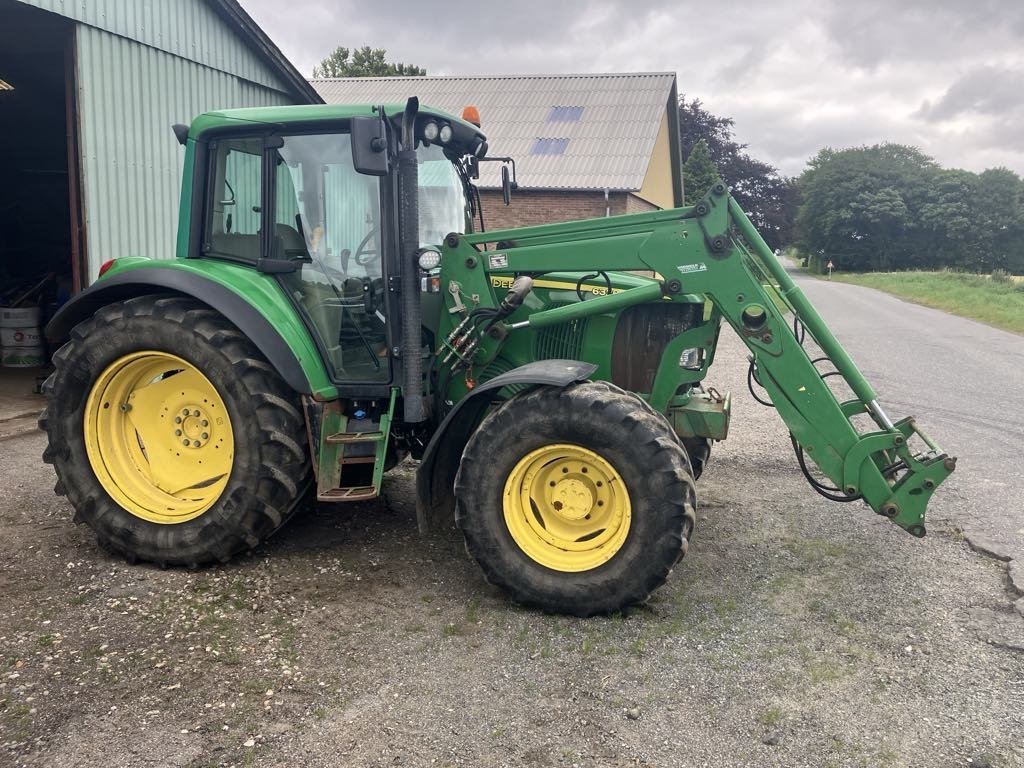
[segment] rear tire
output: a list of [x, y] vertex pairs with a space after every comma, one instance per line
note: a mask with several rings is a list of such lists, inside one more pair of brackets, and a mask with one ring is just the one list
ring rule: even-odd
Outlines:
[[615, 386], [602, 382], [571, 385], [565, 388], [540, 387], [512, 398], [485, 419], [466, 446], [456, 481], [456, 520], [464, 534], [468, 551], [480, 564], [487, 579], [523, 603], [547, 610], [583, 616], [617, 611], [644, 600], [662, 583], [686, 550], [695, 520], [695, 491], [686, 453], [662, 419], [644, 403]]
[[[40, 424], [50, 437], [43, 459], [54, 466], [58, 479], [55, 492], [66, 495], [75, 510], [75, 520], [91, 526], [103, 548], [129, 559], [193, 567], [227, 559], [264, 541], [286, 521], [309, 484], [311, 472], [303, 420], [294, 394], [246, 336], [215, 311], [188, 298], [145, 296], [106, 306], [71, 331], [71, 340], [54, 355], [55, 370], [43, 387], [49, 403]], [[193, 419], [188, 410], [176, 410], [184, 401], [208, 408]], [[197, 476], [201, 481], [181, 490], [173, 487]], [[186, 445], [179, 451], [174, 448], [183, 437]], [[150, 397], [138, 394], [151, 385]]]

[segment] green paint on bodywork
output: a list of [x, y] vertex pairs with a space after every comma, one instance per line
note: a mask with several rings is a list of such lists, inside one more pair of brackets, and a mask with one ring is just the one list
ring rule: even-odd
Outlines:
[[99, 282], [108, 277], [124, 274], [138, 268], [175, 270], [188, 273], [213, 282], [231, 291], [259, 311], [278, 332], [297, 359], [311, 386], [313, 396], [318, 399], [332, 399], [338, 396], [337, 388], [331, 382], [318, 350], [301, 317], [287, 297], [274, 277], [260, 272], [251, 267], [215, 259], [194, 259], [154, 260], [143, 258], [119, 258]]
[[[301, 123], [332, 122], [344, 121], [359, 116], [372, 116], [377, 114], [375, 105], [319, 105], [318, 104], [231, 109], [204, 113], [196, 117], [190, 125], [189, 139], [196, 139], [211, 131], [223, 129], [245, 129], [258, 125], [279, 126], [283, 131], [290, 125]], [[479, 129], [456, 116], [432, 107], [421, 106], [420, 114], [429, 114], [454, 123], [459, 123], [475, 131]], [[383, 104], [385, 112], [390, 118], [402, 115], [405, 104]]]

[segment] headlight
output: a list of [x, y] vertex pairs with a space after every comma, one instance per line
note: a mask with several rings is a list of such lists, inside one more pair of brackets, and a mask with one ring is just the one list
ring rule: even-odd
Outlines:
[[439, 134], [440, 142], [446, 144], [451, 140], [453, 132], [452, 128], [449, 124], [445, 124], [440, 127]]
[[433, 142], [438, 138], [439, 132], [439, 127], [436, 122], [430, 121], [425, 124], [423, 128], [423, 137], [429, 142]]
[[703, 354], [704, 350], [700, 347], [690, 348], [682, 350], [679, 362], [679, 367], [683, 369], [692, 370], [700, 370], [703, 364]]
[[438, 267], [441, 262], [441, 256], [440, 252], [434, 249], [422, 249], [419, 253], [417, 258], [418, 264], [421, 270], [428, 272]]

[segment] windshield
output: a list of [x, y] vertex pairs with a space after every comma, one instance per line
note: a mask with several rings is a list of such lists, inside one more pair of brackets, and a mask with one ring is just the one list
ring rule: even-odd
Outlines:
[[455, 166], [444, 154], [443, 149], [437, 145], [428, 145], [417, 148], [419, 195], [418, 205], [420, 246], [440, 245], [447, 234], [454, 232], [462, 234], [466, 232], [466, 199], [463, 185]]

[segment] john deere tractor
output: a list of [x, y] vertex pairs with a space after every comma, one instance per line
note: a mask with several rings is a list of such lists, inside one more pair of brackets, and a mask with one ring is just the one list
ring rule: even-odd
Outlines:
[[[196, 568], [256, 547], [287, 521], [307, 493], [326, 503], [377, 498], [386, 472], [409, 454], [418, 461], [418, 517], [422, 529], [454, 519], [487, 578], [524, 604], [581, 615], [617, 610], [647, 598], [686, 551], [695, 524], [695, 485], [713, 442], [727, 436], [730, 399], [704, 384], [724, 320], [750, 349], [750, 377], [790, 430], [799, 464], [818, 492], [838, 501], [860, 500], [915, 536], [924, 536], [926, 503], [956, 464], [908, 418], [893, 422], [879, 406], [874, 392], [721, 183], [691, 207], [502, 231], [472, 232], [475, 184], [488, 144], [478, 124], [410, 101], [402, 106], [303, 106], [209, 112], [174, 130], [185, 151], [176, 259], [121, 258], [104, 263], [96, 283], [63, 308], [47, 329], [52, 341], [64, 340], [45, 388], [49, 406], [41, 422], [50, 439], [44, 457], [57, 470], [57, 487], [106, 548], [129, 559]], [[840, 381], [853, 393], [840, 400], [827, 383]]]

